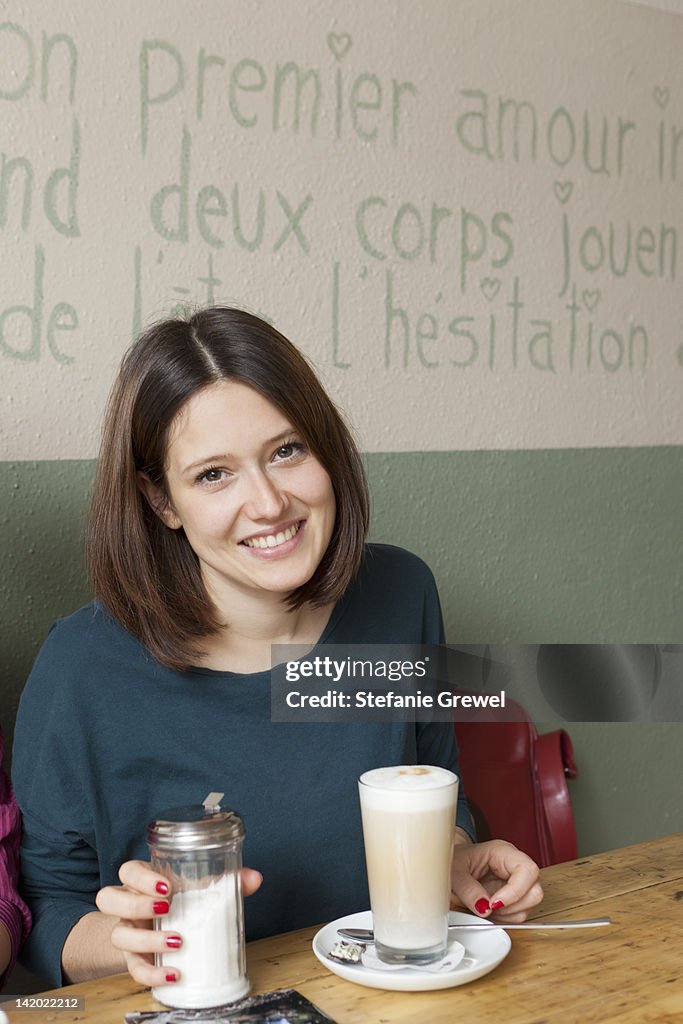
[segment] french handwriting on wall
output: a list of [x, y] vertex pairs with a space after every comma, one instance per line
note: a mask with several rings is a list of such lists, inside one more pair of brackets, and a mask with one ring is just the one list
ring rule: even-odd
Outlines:
[[683, 309], [680, 301], [683, 252], [683, 19], [617, 4], [547, 0], [427, 0], [417, 20], [412, 5], [323, 2], [310, 11], [260, 2], [206, 0], [200, 16], [180, 0], [110, 6], [81, 0], [26, 6], [7, 0], [0, 6], [0, 344], [3, 458], [78, 457], [94, 455], [102, 407], [118, 360], [133, 336], [151, 320], [195, 303], [234, 302], [272, 319], [308, 352], [371, 451], [669, 444], [682, 442]]

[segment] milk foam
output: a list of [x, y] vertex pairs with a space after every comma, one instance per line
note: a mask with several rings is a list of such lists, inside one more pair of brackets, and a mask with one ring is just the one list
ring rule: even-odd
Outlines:
[[458, 782], [458, 777], [453, 773], [441, 767], [421, 765], [401, 765], [374, 769], [366, 772], [359, 778], [363, 789], [363, 802], [365, 806], [386, 811], [408, 811], [412, 813], [439, 809], [449, 805], [453, 800], [451, 787]]

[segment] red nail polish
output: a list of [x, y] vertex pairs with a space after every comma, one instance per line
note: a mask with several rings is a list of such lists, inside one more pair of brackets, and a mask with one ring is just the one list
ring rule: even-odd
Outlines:
[[166, 939], [166, 945], [170, 948], [176, 949], [181, 947], [182, 941], [181, 936], [168, 936]]
[[169, 891], [169, 885], [165, 882], [160, 881], [156, 883], [156, 891], [161, 895], [167, 895]]
[[482, 915], [488, 912], [491, 908], [489, 902], [486, 898], [482, 897], [475, 904], [475, 909], [478, 914]]
[[171, 973], [167, 973], [165, 977], [166, 982], [173, 982], [177, 981], [177, 977], [175, 974]]
[[504, 907], [504, 902], [501, 900], [495, 900], [491, 905], [491, 911], [495, 911]]
[[163, 915], [169, 912], [169, 905], [168, 901], [156, 901], [153, 906], [154, 913], [158, 915]]

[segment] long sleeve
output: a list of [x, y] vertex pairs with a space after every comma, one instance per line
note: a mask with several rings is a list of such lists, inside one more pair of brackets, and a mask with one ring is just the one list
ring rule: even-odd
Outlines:
[[[460, 778], [458, 749], [453, 724], [449, 722], [417, 724], [417, 748], [420, 761], [425, 764], [433, 764], [447, 768]], [[436, 583], [430, 570], [425, 565], [425, 591], [423, 621], [423, 643], [427, 645], [444, 646], [445, 637], [441, 607]], [[456, 824], [466, 832], [472, 841], [476, 842], [476, 830], [464, 789], [460, 780], [458, 794]]]
[[21, 892], [33, 915], [33, 928], [22, 952], [22, 962], [30, 969], [55, 985], [62, 985], [61, 952], [68, 933], [81, 916], [95, 909], [95, 896], [99, 886], [99, 869], [87, 799], [89, 766], [81, 711], [70, 681], [78, 660], [58, 627], [51, 633], [39, 654], [21, 699], [15, 733], [12, 771], [17, 800], [22, 812], [23, 822], [21, 853]]
[[[439, 664], [445, 643], [443, 619], [437, 586], [431, 569], [417, 556], [390, 545], [374, 544], [368, 546], [366, 558], [355, 584], [341, 602], [340, 619], [333, 629], [329, 642], [353, 644], [408, 644], [430, 649], [432, 665]], [[410, 754], [420, 763], [441, 766], [458, 774], [459, 767], [457, 743], [452, 722], [415, 723]], [[462, 784], [459, 789], [456, 823], [476, 842], [475, 829]]]
[[[453, 726], [447, 723], [430, 723], [417, 725], [417, 747], [419, 763], [443, 766], [460, 777], [459, 772], [458, 751]], [[459, 784], [456, 817], [456, 825], [464, 830], [469, 836], [472, 842], [476, 842], [476, 830], [463, 787]]]
[[[19, 854], [21, 823], [20, 816], [11, 784], [4, 774], [0, 772], [0, 920], [7, 930], [10, 940], [12, 952], [10, 962], [0, 980], [0, 988], [12, 969], [22, 942], [29, 933], [31, 925], [31, 916], [27, 906], [18, 893]], [[0, 764], [2, 761], [2, 736], [0, 732]]]

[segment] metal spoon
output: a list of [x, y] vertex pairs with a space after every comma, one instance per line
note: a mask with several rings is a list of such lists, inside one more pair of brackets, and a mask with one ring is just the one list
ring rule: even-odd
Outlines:
[[[489, 921], [460, 925], [448, 925], [449, 932], [483, 930], [495, 928], [501, 928], [505, 930], [520, 929], [560, 929], [598, 927], [612, 924], [611, 918], [606, 917], [574, 920], [566, 921], [546, 922], [541, 920], [514, 924], [506, 924]], [[356, 941], [367, 942], [374, 942], [374, 932], [369, 929], [339, 928], [338, 934]]]

